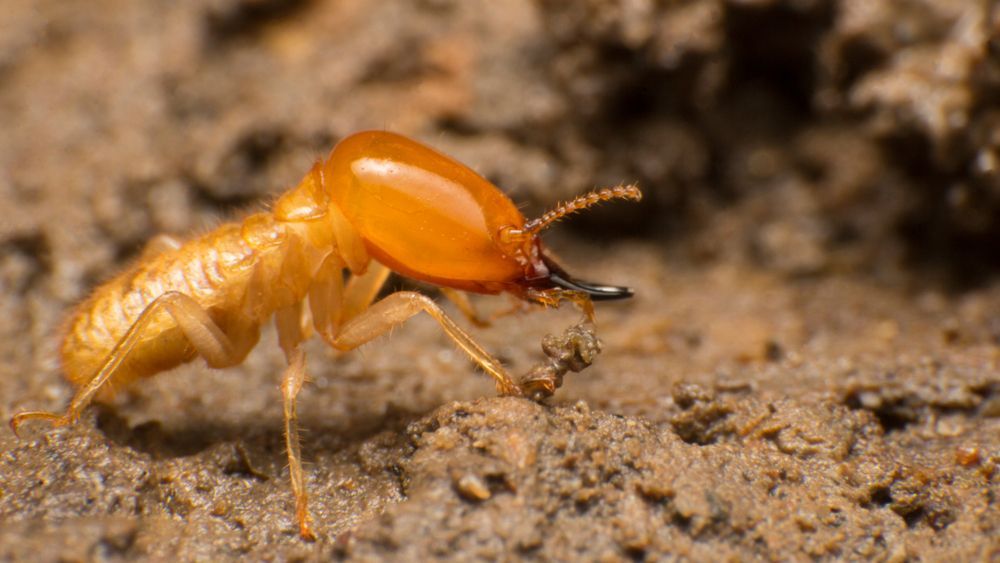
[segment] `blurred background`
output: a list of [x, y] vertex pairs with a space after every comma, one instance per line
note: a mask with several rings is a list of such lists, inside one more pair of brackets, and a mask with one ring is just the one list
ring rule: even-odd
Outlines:
[[[572, 222], [578, 232], [650, 239], [693, 260], [734, 259], [795, 276], [847, 271], [961, 289], [987, 283], [1000, 265], [1000, 68], [996, 9], [990, 2], [821, 0], [504, 2], [406, 1], [215, 0], [200, 2], [8, 2], [0, 26], [2, 243], [8, 252], [73, 256], [44, 266], [68, 283], [106, 267], [103, 252], [130, 255], [151, 232], [185, 232], [216, 216], [278, 194], [344, 135], [364, 128], [389, 129], [419, 138], [467, 163], [535, 210], [594, 186], [636, 180], [649, 196], [642, 206], [619, 205]], [[37, 234], [51, 220], [59, 220], [61, 233]], [[106, 251], [94, 251], [94, 240], [110, 242]]]

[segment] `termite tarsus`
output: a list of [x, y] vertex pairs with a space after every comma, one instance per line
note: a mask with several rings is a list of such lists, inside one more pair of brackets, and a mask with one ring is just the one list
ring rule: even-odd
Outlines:
[[[590, 320], [594, 317], [591, 301], [631, 297], [629, 288], [597, 285], [575, 280], [559, 267], [540, 242], [539, 232], [566, 215], [606, 200], [642, 198], [635, 185], [601, 189], [560, 205], [537, 220], [527, 221], [505, 193], [464, 165], [413, 140], [389, 132], [371, 131], [354, 134], [338, 143], [326, 161], [317, 162], [298, 186], [280, 196], [271, 211], [250, 215], [240, 223], [229, 223], [183, 244], [167, 236], [153, 239], [137, 262], [94, 291], [69, 317], [60, 351], [64, 373], [79, 388], [65, 412], [20, 412], [9, 421], [14, 432], [25, 420], [42, 419], [58, 426], [74, 423], [96, 395], [110, 396], [113, 389], [201, 357], [214, 369], [238, 365], [257, 343], [261, 325], [274, 315], [280, 347], [288, 360], [281, 385], [290, 473], [301, 537], [313, 538], [301, 463], [295, 400], [306, 378], [302, 343], [310, 329], [303, 324], [303, 304], [307, 301], [314, 329], [327, 344], [339, 350], [351, 350], [394, 328], [422, 310], [435, 319], [453, 341], [493, 378], [500, 394], [533, 397], [556, 388], [555, 372], [517, 384], [502, 366], [441, 310], [430, 297], [411, 291], [399, 291], [373, 303], [390, 271], [439, 286], [472, 319], [473, 312], [462, 291], [486, 294], [510, 293], [526, 301], [553, 307], [566, 300], [579, 306]], [[344, 268], [353, 276], [344, 283]]]

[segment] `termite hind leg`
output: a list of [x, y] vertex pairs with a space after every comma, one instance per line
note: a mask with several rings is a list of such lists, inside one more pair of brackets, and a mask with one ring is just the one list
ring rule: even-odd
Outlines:
[[284, 373], [281, 386], [285, 427], [285, 433], [291, 483], [296, 502], [296, 518], [299, 525], [300, 536], [304, 539], [311, 541], [315, 540], [315, 536], [311, 529], [311, 519], [308, 509], [308, 496], [302, 464], [296, 403], [297, 396], [306, 380], [305, 355], [300, 345], [303, 339], [300, 322], [301, 314], [301, 304], [277, 311], [275, 319], [280, 345], [285, 353], [288, 364]]
[[66, 414], [42, 411], [23, 411], [12, 416], [8, 423], [15, 436], [19, 436], [19, 427], [25, 422], [29, 420], [47, 420], [55, 427], [63, 426], [71, 423], [72, 419]]
[[501, 394], [518, 396], [522, 394], [521, 390], [499, 362], [489, 354], [439, 308], [437, 304], [426, 296], [416, 292], [400, 291], [386, 297], [344, 324], [335, 336], [323, 335], [330, 345], [341, 350], [350, 350], [356, 348], [399, 325], [421, 311], [426, 312], [438, 322], [452, 340], [495, 380], [497, 389]]
[[239, 363], [256, 341], [256, 333], [249, 331], [237, 331], [242, 337], [235, 343], [215, 324], [204, 309], [193, 298], [178, 292], [169, 292], [160, 296], [147, 306], [110, 353], [94, 376], [78, 390], [64, 414], [38, 411], [17, 413], [10, 421], [11, 428], [16, 433], [19, 426], [29, 420], [48, 420], [55, 426], [62, 426], [74, 423], [96, 394], [109, 383], [122, 367], [123, 363], [141, 340], [150, 336], [144, 332], [160, 311], [166, 311], [174, 320], [198, 353], [213, 367], [226, 367]]

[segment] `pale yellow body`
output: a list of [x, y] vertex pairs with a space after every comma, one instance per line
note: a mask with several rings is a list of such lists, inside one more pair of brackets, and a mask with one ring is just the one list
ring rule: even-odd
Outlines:
[[[229, 223], [177, 247], [155, 250], [100, 287], [86, 300], [76, 307], [67, 324], [60, 353], [65, 373], [77, 387], [88, 383], [139, 316], [158, 297], [171, 291], [185, 294], [198, 303], [220, 329], [239, 344], [230, 359], [232, 365], [239, 364], [257, 341], [260, 325], [280, 309], [292, 307], [304, 300], [323, 261], [332, 254], [339, 259], [332, 234], [324, 222], [278, 222], [269, 213], [248, 217], [242, 224]], [[155, 316], [123, 365], [116, 370], [106, 389], [116, 389], [138, 378], [150, 376], [194, 359], [198, 353], [167, 311], [162, 309]]]

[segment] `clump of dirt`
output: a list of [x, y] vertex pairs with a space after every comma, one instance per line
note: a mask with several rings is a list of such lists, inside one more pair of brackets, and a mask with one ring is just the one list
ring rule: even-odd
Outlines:
[[[285, 362], [270, 328], [243, 366], [217, 372], [195, 363], [141, 383], [67, 429], [25, 428], [22, 440], [0, 431], [0, 559], [470, 558], [623, 559], [803, 558], [989, 560], [999, 558], [1000, 404], [1000, 180], [998, 8], [988, 4], [937, 0], [872, 4], [863, 0], [636, 2], [535, 2], [223, 0], [166, 4], [105, 0], [98, 5], [8, 0], [0, 34], [0, 419], [24, 409], [62, 409], [72, 393], [55, 360], [59, 326], [68, 308], [129, 261], [157, 233], [189, 235], [268, 203], [344, 135], [365, 128], [399, 130], [458, 158], [504, 188], [531, 216], [590, 187], [638, 181], [646, 197], [641, 204], [615, 203], [573, 218], [546, 235], [572, 274], [636, 289], [630, 301], [598, 304], [595, 333], [568, 310], [505, 315], [473, 335], [519, 374], [536, 382], [547, 402], [494, 397], [493, 385], [424, 317], [357, 353], [339, 356], [313, 341], [308, 349], [310, 381], [299, 402], [317, 543], [299, 540], [286, 466], [278, 381]], [[499, 312], [509, 304], [484, 296], [476, 305]]]

